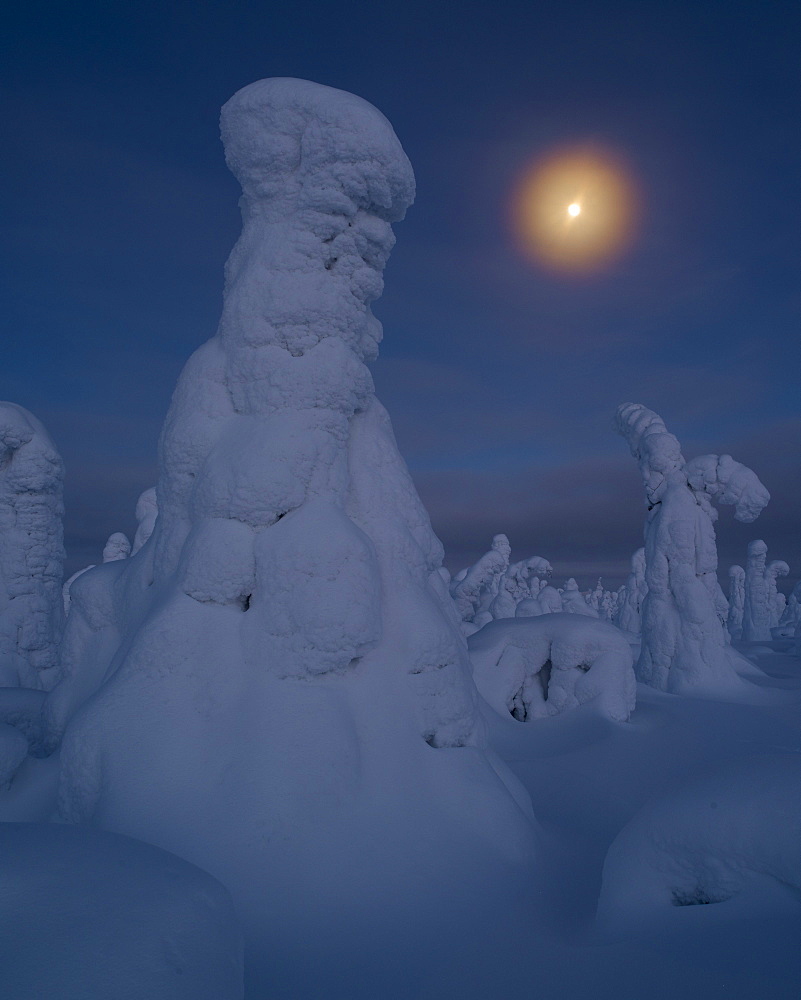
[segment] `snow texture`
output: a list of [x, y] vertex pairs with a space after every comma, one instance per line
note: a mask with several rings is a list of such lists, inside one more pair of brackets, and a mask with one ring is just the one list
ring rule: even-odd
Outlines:
[[222, 885], [206, 873], [169, 853], [126, 837], [56, 825], [3, 822], [0, 833], [0, 995], [15, 1000], [41, 1000], [46, 997], [101, 1000], [241, 1000], [243, 993], [242, 938], [232, 900]]
[[638, 679], [660, 690], [674, 692], [691, 689], [695, 693], [738, 687], [736, 656], [727, 648], [728, 634], [724, 626], [729, 608], [717, 579], [717, 551], [713, 524], [717, 514], [711, 500], [735, 505], [735, 518], [750, 523], [769, 501], [769, 494], [753, 472], [726, 456], [707, 455], [686, 463], [677, 439], [668, 432], [660, 416], [640, 404], [628, 403], [618, 407], [615, 425], [638, 461], [645, 488], [647, 511], [645, 527], [645, 580], [648, 590], [642, 605], [642, 648], [636, 668]]
[[0, 685], [47, 688], [57, 657], [57, 649], [63, 622], [63, 609], [61, 591], [64, 559], [62, 521], [63, 511], [63, 466], [59, 455], [45, 429], [31, 413], [12, 403], [0, 402]]
[[441, 572], [442, 550], [397, 449], [388, 416], [376, 398], [366, 361], [375, 358], [382, 330], [369, 305], [382, 291], [382, 271], [394, 242], [391, 223], [401, 219], [415, 192], [411, 167], [388, 121], [358, 97], [303, 81], [272, 78], [241, 89], [222, 109], [221, 126], [227, 163], [242, 185], [243, 232], [227, 263], [224, 303], [218, 334], [194, 353], [180, 377], [161, 436], [157, 497], [145, 494], [132, 557], [98, 566], [75, 581], [60, 684], [45, 709], [51, 744], [66, 729], [61, 749], [60, 818], [135, 836], [172, 851], [209, 871], [231, 890], [249, 938], [251, 987], [257, 996], [285, 973], [285, 995], [301, 995], [296, 976], [312, 977], [308, 995], [329, 995], [314, 966], [296, 960], [297, 943], [308, 938], [340, 955], [370, 926], [372, 940], [394, 941], [398, 924], [426, 943], [446, 919], [472, 927], [469, 914], [494, 900], [511, 921], [519, 920], [535, 846], [529, 799], [505, 766], [487, 749], [465, 642]]
[[475, 680], [480, 694], [501, 715], [510, 714], [521, 722], [560, 714], [591, 701], [603, 715], [617, 722], [627, 721], [635, 705], [636, 689], [631, 648], [625, 637], [614, 626], [585, 615], [555, 613], [490, 623], [467, 639]]

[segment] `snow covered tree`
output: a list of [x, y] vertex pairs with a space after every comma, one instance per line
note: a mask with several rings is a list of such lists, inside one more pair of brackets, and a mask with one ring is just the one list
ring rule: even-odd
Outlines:
[[[493, 537], [491, 549], [479, 558], [475, 564], [460, 572], [451, 583], [450, 592], [462, 622], [470, 623], [480, 616], [488, 621], [492, 619], [491, 606], [499, 591], [500, 580], [508, 568], [511, 549], [507, 536], [503, 534], [498, 534]], [[485, 620], [481, 620], [477, 625], [483, 624]]]
[[52, 681], [63, 618], [61, 590], [63, 570], [63, 467], [61, 459], [44, 427], [30, 412], [12, 403], [0, 402], [0, 686], [18, 686], [41, 689], [49, 687]]
[[780, 559], [767, 564], [767, 544], [759, 538], [749, 544], [745, 575], [744, 611], [743, 615], [742, 638], [746, 641], [770, 641], [772, 637], [771, 629], [777, 627], [784, 612], [786, 600], [778, 591], [777, 580], [779, 576], [789, 575], [789, 565]]
[[717, 551], [713, 524], [717, 514], [711, 500], [735, 505], [735, 518], [748, 523], [756, 518], [767, 503], [770, 495], [753, 472], [727, 456], [706, 455], [686, 463], [677, 438], [668, 432], [660, 416], [640, 404], [626, 403], [617, 408], [615, 425], [637, 459], [645, 487], [647, 510], [645, 529], [645, 580], [649, 590], [642, 604], [642, 651], [636, 668], [639, 679], [663, 691], [715, 689], [736, 684], [735, 656], [728, 647], [724, 624], [728, 607], [717, 579]]
[[[422, 949], [444, 920], [470, 934], [470, 915], [490, 901], [515, 921], [534, 851], [530, 806], [516, 781], [485, 745], [465, 641], [440, 571], [443, 552], [397, 449], [387, 413], [376, 399], [367, 362], [375, 358], [382, 331], [369, 306], [382, 292], [382, 271], [394, 242], [391, 223], [402, 218], [415, 190], [411, 167], [387, 119], [358, 97], [303, 81], [273, 78], [241, 89], [223, 108], [221, 126], [227, 163], [242, 185], [243, 232], [228, 261], [222, 318], [216, 336], [194, 353], [179, 380], [161, 437], [157, 516], [152, 536], [128, 559], [107, 563], [75, 582], [107, 643], [96, 657], [111, 655], [100, 690], [79, 709], [68, 688], [81, 685], [79, 665], [64, 682], [70, 717], [61, 750], [60, 817], [136, 836], [186, 857], [217, 877], [232, 892], [248, 938], [250, 986], [266, 993], [264, 963], [312, 975], [292, 957], [300, 940], [354, 942], [369, 923], [372, 940], [396, 940], [392, 923], [401, 912], [405, 934], [413, 923]], [[91, 609], [90, 586], [103, 575], [105, 606]]]
[[639, 548], [632, 555], [630, 573], [622, 589], [613, 621], [618, 627], [635, 635], [639, 635], [641, 631], [641, 609], [647, 590], [647, 585], [645, 581], [645, 548]]
[[574, 578], [569, 578], [566, 582], [561, 595], [562, 607], [565, 612], [582, 615], [595, 618], [599, 617], [598, 613], [588, 602], [579, 589], [577, 582]]
[[740, 566], [736, 564], [729, 568], [729, 610], [727, 620], [727, 628], [732, 639], [737, 640], [742, 637], [745, 596], [745, 570]]

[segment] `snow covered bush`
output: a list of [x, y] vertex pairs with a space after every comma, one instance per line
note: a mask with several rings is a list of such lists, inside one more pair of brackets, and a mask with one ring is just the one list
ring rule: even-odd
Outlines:
[[[727, 903], [740, 896], [758, 906], [798, 908], [797, 896], [801, 889], [801, 800], [797, 794], [801, 781], [801, 760], [796, 754], [773, 754], [746, 759], [688, 780], [646, 804], [620, 832], [608, 850], [597, 915], [602, 925], [619, 930], [641, 929], [644, 921], [666, 921], [680, 919], [677, 907]], [[710, 912], [710, 921], [721, 916]], [[788, 888], [796, 890], [790, 898]]]
[[635, 705], [636, 688], [630, 644], [616, 627], [588, 616], [559, 612], [537, 616], [491, 622], [467, 639], [476, 686], [486, 701], [501, 715], [511, 714], [519, 722], [556, 715], [592, 701], [603, 714], [615, 721], [626, 721]]
[[63, 569], [63, 466], [59, 455], [45, 429], [33, 415], [16, 404], [1, 402], [0, 407], [0, 685], [45, 689], [51, 684], [63, 620], [61, 592]]
[[711, 500], [734, 505], [736, 518], [747, 523], [755, 519], [769, 500], [769, 494], [753, 472], [726, 456], [706, 455], [686, 463], [677, 439], [668, 432], [660, 416], [640, 404], [625, 403], [616, 410], [616, 428], [637, 458], [645, 487], [647, 510], [645, 529], [645, 580], [648, 589], [642, 605], [642, 650], [636, 667], [638, 679], [661, 690], [676, 692], [684, 689], [717, 691], [737, 685], [736, 656], [730, 649], [724, 625], [729, 607], [717, 579], [717, 554], [713, 522], [718, 516]]
[[61, 749], [60, 819], [98, 825], [160, 845], [202, 866], [230, 888], [247, 931], [251, 988], [259, 997], [283, 967], [286, 995], [328, 995], [316, 966], [296, 959], [297, 942], [313, 940], [334, 954], [350, 954], [363, 926], [371, 927], [371, 942], [395, 940], [398, 925], [428, 943], [435, 928], [461, 920], [492, 899], [512, 922], [519, 916], [534, 849], [530, 804], [516, 780], [486, 746], [464, 638], [441, 571], [442, 551], [396, 446], [388, 415], [376, 398], [367, 362], [375, 358], [382, 331], [369, 306], [382, 292], [382, 271], [394, 241], [391, 224], [402, 217], [415, 192], [411, 167], [387, 120], [355, 96], [303, 81], [274, 78], [245, 87], [225, 105], [220, 119], [227, 163], [242, 184], [243, 232], [228, 261], [222, 317], [217, 335], [193, 354], [179, 380], [161, 436], [157, 492], [139, 527], [153, 514], [153, 533], [126, 559], [105, 563], [75, 581], [63, 681], [48, 699], [51, 738], [67, 726]]

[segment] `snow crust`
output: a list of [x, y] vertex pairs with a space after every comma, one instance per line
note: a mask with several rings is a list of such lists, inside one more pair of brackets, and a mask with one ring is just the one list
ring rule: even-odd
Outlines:
[[63, 466], [60, 456], [43, 426], [31, 413], [14, 403], [0, 402], [0, 685], [47, 688], [57, 659], [57, 650], [63, 619], [61, 591], [64, 559], [62, 522], [63, 508]]
[[468, 642], [475, 681], [481, 695], [501, 715], [510, 714], [521, 722], [560, 714], [592, 701], [603, 715], [617, 722], [627, 721], [635, 705], [636, 687], [631, 648], [625, 637], [615, 627], [588, 616], [558, 613], [491, 622], [469, 637]]
[[243, 995], [243, 940], [232, 901], [223, 886], [206, 873], [175, 856], [130, 838], [58, 825], [3, 822], [0, 833], [0, 994], [12, 1000], [41, 1000], [45, 997], [130, 1000], [240, 1000]]
[[487, 746], [464, 638], [441, 571], [442, 550], [397, 449], [388, 416], [376, 398], [366, 361], [375, 357], [382, 330], [369, 305], [382, 291], [382, 270], [394, 242], [391, 223], [401, 218], [415, 191], [411, 168], [386, 118], [360, 98], [304, 81], [277, 79], [246, 86], [224, 106], [220, 123], [228, 164], [242, 184], [243, 232], [226, 265], [224, 308], [217, 336], [194, 352], [179, 380], [160, 441], [160, 476], [155, 492], [142, 495], [132, 557], [104, 563], [74, 580], [58, 686], [44, 705], [47, 743], [62, 743], [58, 817], [134, 836], [179, 854], [215, 875], [232, 892], [248, 938], [250, 989], [259, 996], [278, 982], [288, 995], [331, 995], [318, 967], [296, 961], [297, 943], [309, 938], [334, 955], [369, 931], [370, 948], [423, 947], [445, 920], [468, 936], [479, 933], [470, 915], [483, 906], [514, 924], [530, 906], [524, 888], [536, 849], [530, 801], [517, 780]]
[[645, 487], [647, 511], [645, 527], [645, 578], [647, 593], [642, 604], [642, 649], [636, 668], [638, 679], [661, 690], [699, 692], [738, 688], [737, 658], [728, 647], [728, 633], [723, 625], [728, 617], [728, 604], [717, 579], [717, 557], [714, 522], [718, 516], [711, 500], [734, 505], [736, 518], [747, 523], [755, 519], [769, 500], [769, 494], [753, 472], [726, 456], [706, 455], [686, 463], [677, 439], [668, 432], [661, 417], [641, 404], [627, 403], [617, 408], [615, 425], [637, 459]]

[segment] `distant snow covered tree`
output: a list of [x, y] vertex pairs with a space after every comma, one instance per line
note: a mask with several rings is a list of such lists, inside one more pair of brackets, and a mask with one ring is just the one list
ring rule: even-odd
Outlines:
[[131, 543], [127, 536], [121, 532], [114, 532], [109, 537], [103, 551], [102, 561], [105, 563], [124, 559], [129, 557], [131, 553]]
[[646, 585], [649, 589], [642, 606], [642, 651], [636, 668], [639, 679], [663, 691], [718, 689], [737, 683], [734, 654], [727, 648], [728, 636], [724, 628], [728, 607], [717, 579], [717, 553], [713, 523], [717, 516], [712, 500], [735, 505], [735, 518], [748, 523], [755, 519], [770, 499], [767, 491], [753, 472], [727, 456], [706, 455], [686, 463], [677, 438], [668, 432], [660, 416], [640, 404], [623, 403], [616, 412], [616, 429], [626, 440], [639, 464], [646, 492], [647, 514], [645, 528]]
[[0, 402], [0, 686], [18, 686], [43, 689], [51, 685], [63, 620], [61, 591], [63, 571], [63, 467], [61, 458], [42, 424], [28, 411], [12, 403]]
[[745, 570], [740, 566], [736, 564], [729, 568], [729, 610], [727, 618], [727, 628], [732, 639], [737, 641], [742, 637], [745, 596]]
[[583, 615], [589, 617], [599, 617], [598, 613], [588, 602], [579, 589], [577, 582], [574, 578], [569, 578], [566, 582], [561, 595], [562, 609], [566, 612]]
[[[60, 817], [134, 835], [192, 860], [229, 887], [246, 930], [252, 995], [267, 995], [267, 967], [288, 995], [300, 995], [284, 977], [314, 975], [294, 958], [299, 940], [351, 948], [369, 922], [373, 940], [395, 940], [393, 898], [414, 900], [414, 931], [424, 949], [446, 916], [455, 939], [474, 932], [473, 913], [481, 906], [518, 921], [534, 851], [530, 803], [511, 774], [486, 746], [464, 636], [441, 574], [442, 550], [396, 446], [388, 415], [376, 398], [367, 362], [375, 358], [382, 331], [369, 306], [382, 292], [382, 271], [394, 242], [391, 223], [402, 218], [415, 190], [411, 167], [387, 119], [358, 97], [303, 81], [274, 78], [245, 87], [225, 105], [220, 123], [228, 164], [242, 185], [243, 232], [227, 263], [223, 312], [217, 335], [194, 353], [180, 377], [161, 437], [154, 533], [127, 558], [99, 566], [75, 582], [82, 629], [95, 629], [94, 662], [77, 661], [51, 697], [68, 723], [61, 748]], [[103, 678], [93, 697], [81, 703], [82, 674]], [[464, 604], [474, 607], [481, 585], [460, 590]], [[302, 995], [327, 995], [319, 983]], [[509, 559], [496, 548], [501, 571]]]
[[493, 537], [491, 548], [472, 566], [459, 573], [451, 583], [450, 592], [462, 622], [472, 622], [478, 615], [489, 614], [488, 621], [492, 618], [490, 607], [498, 593], [501, 578], [508, 568], [511, 549], [507, 536], [503, 534], [498, 534]]
[[642, 606], [647, 590], [647, 585], [645, 579], [645, 548], [638, 548], [631, 557], [631, 570], [619, 596], [616, 612], [613, 621], [618, 627], [635, 635], [639, 635], [641, 631], [641, 614]]
[[151, 487], [141, 494], [136, 504], [135, 515], [138, 525], [131, 550], [131, 555], [136, 554], [144, 545], [153, 533], [158, 513], [158, 506], [155, 486]]
[[756, 539], [749, 544], [745, 575], [742, 639], [746, 641], [770, 641], [772, 637], [772, 629], [777, 627], [784, 612], [785, 602], [784, 596], [778, 592], [777, 580], [779, 576], [786, 576], [789, 572], [789, 564], [779, 559], [767, 564], [767, 545], [762, 539]]

